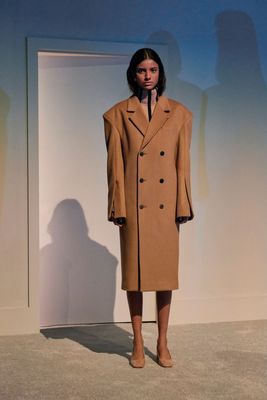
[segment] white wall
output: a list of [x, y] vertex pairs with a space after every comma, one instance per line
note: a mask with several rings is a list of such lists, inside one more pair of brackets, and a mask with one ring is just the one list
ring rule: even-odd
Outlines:
[[[82, 323], [129, 322], [129, 315], [125, 292], [121, 290], [121, 272], [118, 228], [107, 222], [107, 205], [106, 146], [104, 138], [102, 113], [130, 93], [123, 77], [129, 62], [129, 56], [115, 56], [44, 53], [39, 53], [39, 77], [38, 81], [39, 103], [39, 182], [40, 228], [40, 326], [69, 325]], [[155, 321], [155, 307], [154, 296], [146, 294], [144, 316], [144, 320]]]
[[[159, 2], [153, 2], [153, 7], [144, 8], [142, 3], [136, 2], [134, 7], [120, 0], [114, 3], [76, 0], [75, 2], [30, 0], [1, 1], [0, 24], [1, 33], [0, 50], [1, 54], [0, 69], [0, 248], [0, 329], [2, 333], [33, 331], [37, 327], [27, 322], [26, 314], [21, 312], [29, 306], [28, 274], [27, 121], [26, 36], [96, 40], [140, 42], [148, 41], [165, 42], [169, 47], [168, 87], [170, 95], [182, 101], [191, 108], [195, 116], [192, 150], [192, 173], [194, 206], [196, 218], [191, 224], [182, 228], [180, 271], [181, 288], [175, 295], [172, 322], [266, 318], [267, 269], [266, 178], [266, 86], [267, 56], [265, 50], [267, 45], [266, 2], [244, 2], [240, 0], [228, 0], [224, 2], [168, 1], [163, 11], [159, 12]], [[228, 9], [236, 9], [227, 14], [221, 13]]]

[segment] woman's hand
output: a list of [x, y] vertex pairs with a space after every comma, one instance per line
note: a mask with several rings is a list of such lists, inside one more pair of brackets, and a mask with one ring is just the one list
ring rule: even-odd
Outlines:
[[124, 217], [117, 217], [119, 218], [114, 218], [113, 221], [113, 223], [117, 226], [121, 227], [125, 224], [126, 220]]
[[190, 217], [186, 217], [180, 216], [182, 217], [177, 217], [176, 219], [176, 223], [177, 221], [180, 225], [181, 224], [185, 223], [189, 221]]

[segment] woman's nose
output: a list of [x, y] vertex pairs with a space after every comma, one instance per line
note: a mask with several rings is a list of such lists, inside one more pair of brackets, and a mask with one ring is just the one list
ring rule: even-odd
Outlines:
[[146, 71], [145, 75], [145, 79], [148, 80], [152, 77], [151, 76], [150, 71]]

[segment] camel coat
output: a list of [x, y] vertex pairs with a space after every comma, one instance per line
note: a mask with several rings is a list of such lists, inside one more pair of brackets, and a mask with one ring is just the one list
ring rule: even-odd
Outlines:
[[133, 96], [114, 106], [104, 114], [105, 135], [108, 154], [107, 161], [108, 187], [108, 219], [112, 222], [113, 218], [124, 217], [127, 221], [120, 229], [121, 258], [122, 270], [122, 289], [130, 291], [160, 291], [178, 289], [179, 224], [175, 220], [180, 216], [187, 216], [193, 218], [190, 184], [190, 163], [189, 152], [191, 137], [192, 114], [184, 105], [160, 95], [154, 110], [152, 118], [149, 122], [137, 97]]

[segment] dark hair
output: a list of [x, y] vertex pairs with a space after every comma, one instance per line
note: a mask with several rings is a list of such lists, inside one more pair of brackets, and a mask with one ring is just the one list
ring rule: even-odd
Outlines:
[[140, 90], [140, 89], [136, 81], [136, 67], [143, 61], [147, 59], [152, 59], [158, 64], [159, 68], [159, 78], [157, 86], [159, 96], [164, 92], [166, 83], [166, 79], [163, 65], [161, 60], [159, 56], [153, 49], [149, 48], [143, 48], [136, 51], [131, 58], [129, 66], [127, 70], [127, 79], [130, 90], [137, 96]]

